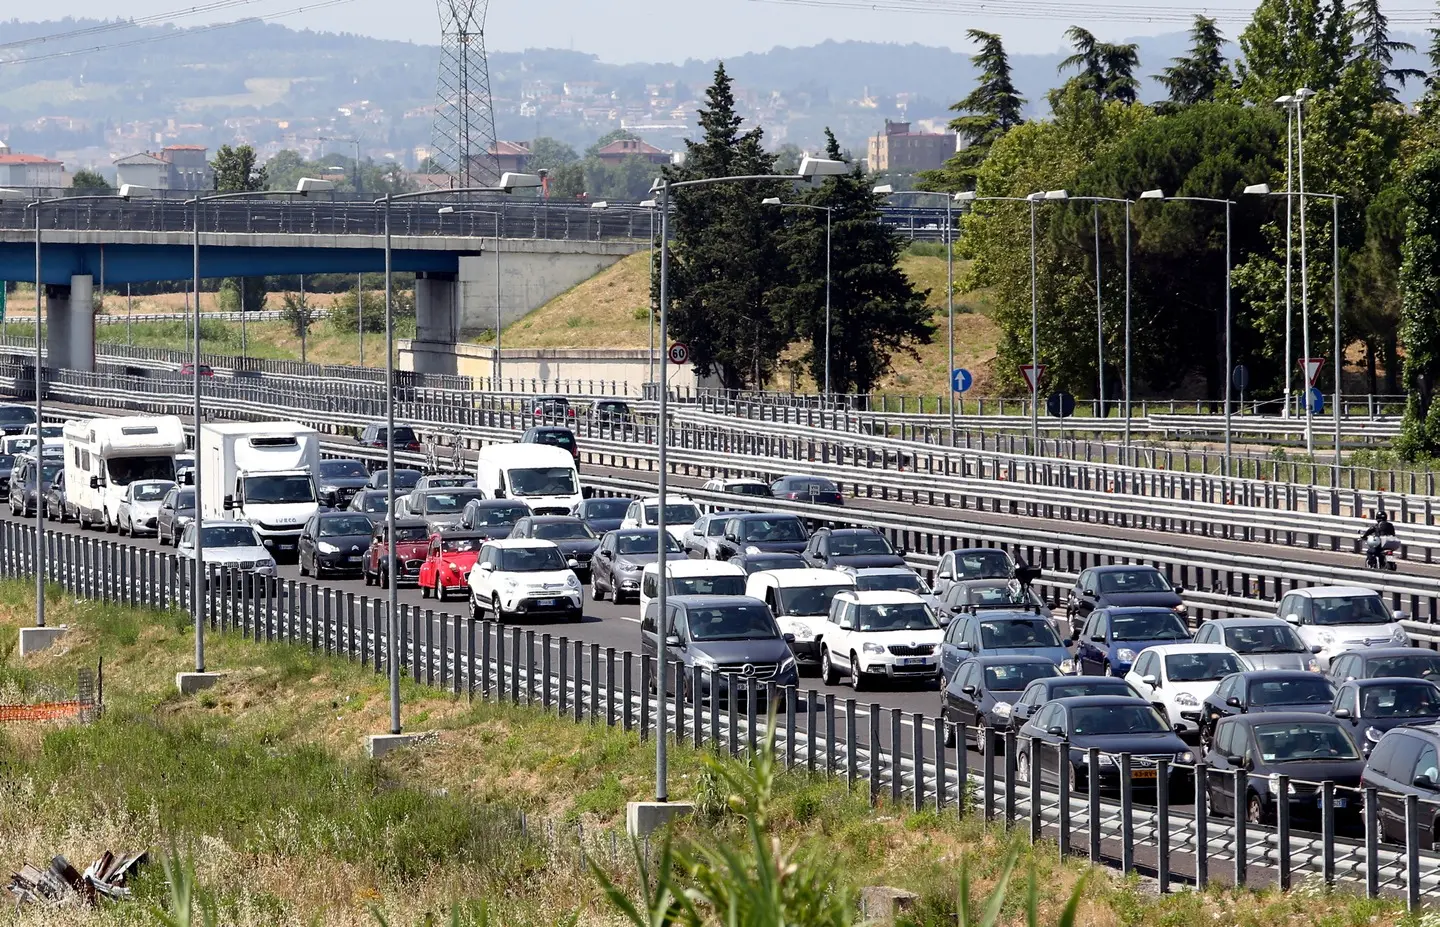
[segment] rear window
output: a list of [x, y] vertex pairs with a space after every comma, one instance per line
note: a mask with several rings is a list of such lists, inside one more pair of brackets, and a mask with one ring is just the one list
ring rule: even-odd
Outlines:
[[1060, 676], [1058, 668], [1053, 662], [1042, 662], [1007, 665], [993, 665], [985, 668], [986, 687], [991, 690], [1012, 691], [1023, 690], [1032, 680]]

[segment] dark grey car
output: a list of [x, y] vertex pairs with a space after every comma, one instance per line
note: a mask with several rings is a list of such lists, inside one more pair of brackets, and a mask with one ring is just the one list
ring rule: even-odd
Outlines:
[[824, 569], [888, 567], [905, 567], [903, 551], [899, 551], [877, 530], [870, 528], [821, 528], [811, 538], [803, 555], [813, 567]]
[[177, 487], [171, 489], [162, 501], [157, 518], [157, 533], [160, 543], [178, 547], [179, 541], [185, 527], [195, 518], [195, 491], [192, 487]]
[[[655, 659], [663, 651], [663, 658], [670, 666], [679, 663], [685, 667], [683, 687], [688, 698], [729, 695], [732, 683], [739, 695], [753, 678], [756, 686], [772, 682], [782, 687], [798, 684], [798, 672], [789, 644], [766, 604], [748, 596], [680, 596], [667, 597], [663, 636], [658, 601], [649, 604], [641, 624], [641, 652]], [[697, 693], [692, 667], [703, 668]], [[673, 692], [673, 676], [667, 676], [666, 689]]]
[[508, 538], [519, 520], [532, 514], [528, 505], [518, 500], [502, 499], [470, 501], [465, 508], [460, 523], [460, 530], [482, 533], [489, 539], [496, 540]]
[[584, 500], [572, 508], [571, 513], [585, 521], [598, 536], [619, 528], [630, 505], [635, 500], [625, 497], [597, 497]]
[[[598, 601], [611, 595], [617, 603], [632, 597], [638, 599], [643, 569], [648, 564], [658, 562], [659, 534], [656, 528], [633, 528], [608, 532], [601, 539], [599, 548], [592, 562], [592, 597]], [[686, 554], [672, 535], [667, 532], [665, 538], [667, 561], [687, 559]]]
[[460, 526], [465, 508], [471, 502], [485, 500], [485, 495], [480, 489], [452, 487], [428, 489], [410, 493], [404, 511], [407, 516], [425, 520], [433, 533], [442, 533]]
[[[347, 510], [368, 514], [386, 514], [388, 504], [388, 490], [382, 489], [364, 489], [357, 492], [351, 499]], [[399, 500], [397, 488], [397, 505]]]
[[353, 496], [367, 485], [370, 476], [363, 462], [357, 459], [342, 458], [321, 460], [316, 475], [317, 490], [321, 504], [334, 508], [342, 508], [348, 505]]
[[591, 578], [593, 557], [600, 543], [599, 538], [582, 519], [574, 516], [543, 515], [521, 518], [510, 534], [510, 538], [530, 538], [550, 541], [558, 547], [570, 567], [582, 582], [588, 582]]
[[10, 454], [0, 454], [0, 499], [8, 500], [11, 478], [15, 464], [15, 456]]
[[324, 512], [311, 517], [299, 536], [297, 556], [300, 574], [304, 576], [313, 573], [318, 580], [331, 573], [359, 575], [362, 571], [364, 556], [371, 542], [374, 525], [371, 519], [363, 513], [343, 512]]

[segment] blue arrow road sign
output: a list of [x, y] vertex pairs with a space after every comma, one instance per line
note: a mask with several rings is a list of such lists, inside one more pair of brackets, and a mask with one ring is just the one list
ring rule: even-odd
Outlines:
[[961, 393], [968, 391], [973, 384], [973, 378], [971, 374], [968, 370], [961, 368], [952, 369], [951, 381], [953, 391]]

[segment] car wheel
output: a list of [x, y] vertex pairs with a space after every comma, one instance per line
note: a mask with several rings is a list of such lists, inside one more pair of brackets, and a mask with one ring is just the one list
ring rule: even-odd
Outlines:
[[955, 729], [953, 724], [948, 720], [948, 708], [942, 704], [942, 708], [937, 723], [941, 724], [943, 729], [943, 742], [946, 747], [954, 747], [956, 743]]
[[839, 674], [833, 664], [830, 653], [827, 647], [822, 647], [821, 658], [821, 674], [823, 682], [827, 685], [835, 685], [839, 679]]
[[471, 618], [476, 621], [483, 620], [484, 609], [479, 598], [475, 596], [472, 591], [470, 598], [470, 606]]
[[314, 578], [317, 580], [325, 579], [326, 574], [317, 558], [312, 563]]
[[374, 579], [371, 573], [362, 566], [362, 579], [367, 587], [374, 585]]
[[983, 756], [991, 747], [991, 740], [989, 730], [982, 716], [975, 726], [975, 746], [978, 753]]
[[117, 517], [117, 523], [116, 527], [118, 536], [125, 537], [129, 531], [125, 522]]
[[1270, 816], [1258, 794], [1251, 793], [1248, 799], [1246, 818], [1248, 822], [1256, 824], [1268, 824]]
[[435, 596], [437, 600], [442, 602], [447, 601], [449, 597], [448, 592], [448, 588], [437, 576], [435, 590]]
[[419, 587], [423, 599], [428, 599], [431, 597], [432, 591], [430, 587], [422, 584]]
[[595, 601], [602, 601], [605, 597], [606, 593], [599, 580], [597, 575], [592, 578], [592, 596]]
[[850, 656], [850, 684], [853, 690], [858, 692], [863, 690], [865, 686], [865, 681], [860, 666], [858, 655], [852, 652]]
[[1019, 752], [1016, 761], [1016, 775], [1018, 783], [1024, 785], [1028, 785], [1031, 781], [1031, 775], [1030, 758], [1028, 752]]
[[505, 614], [502, 608], [499, 596], [496, 593], [492, 598], [491, 607], [496, 621], [502, 624], [505, 620]]
[[113, 524], [109, 515], [108, 510], [102, 510], [102, 523], [103, 529], [107, 534], [117, 530], [117, 525]]
[[[309, 572], [305, 564], [305, 560], [303, 555], [297, 555], [297, 560], [298, 570], [301, 576], [305, 577], [309, 575]], [[319, 578], [317, 573], [317, 579]]]

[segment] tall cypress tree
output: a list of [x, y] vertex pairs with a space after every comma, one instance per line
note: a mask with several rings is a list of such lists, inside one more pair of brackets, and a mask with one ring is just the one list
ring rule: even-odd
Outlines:
[[1215, 20], [1201, 15], [1196, 15], [1191, 31], [1191, 47], [1188, 55], [1172, 59], [1172, 66], [1165, 68], [1159, 80], [1169, 93], [1169, 102], [1178, 105], [1190, 105], [1214, 100], [1217, 90], [1229, 80], [1223, 48], [1226, 41]]
[[[786, 265], [774, 243], [782, 222], [777, 210], [761, 205], [761, 198], [779, 195], [782, 183], [736, 182], [675, 190], [672, 197], [669, 325], [673, 338], [688, 343], [694, 363], [702, 375], [717, 375], [726, 388], [763, 387], [774, 372], [779, 357], [791, 339], [784, 321], [772, 314], [766, 298], [769, 287], [785, 279]], [[763, 132], [758, 127], [742, 133], [740, 116], [736, 113], [732, 81], [720, 63], [698, 118], [704, 137], [698, 142], [688, 142], [684, 165], [664, 168], [671, 181], [775, 173], [775, 156], [763, 149]]]
[[971, 60], [980, 77], [971, 93], [951, 107], [952, 111], [963, 113], [948, 124], [965, 144], [940, 169], [921, 173], [919, 187], [924, 189], [953, 191], [971, 189], [974, 184], [976, 171], [995, 142], [1023, 121], [1022, 109], [1026, 101], [1020, 96], [1013, 82], [1012, 71], [1001, 37], [997, 34], [972, 29], [967, 32], [968, 38], [981, 46]]
[[1062, 72], [1071, 68], [1077, 68], [1079, 73], [1069, 82], [1095, 94], [1102, 100], [1131, 104], [1137, 101], [1139, 82], [1134, 73], [1139, 66], [1138, 45], [1100, 42], [1090, 31], [1078, 26], [1071, 26], [1065, 35], [1076, 51], [1061, 62], [1058, 69]]
[[[831, 391], [868, 393], [888, 371], [896, 353], [916, 357], [915, 345], [929, 343], [935, 330], [926, 301], [929, 292], [918, 292], [897, 266], [904, 244], [893, 229], [880, 222], [879, 198], [871, 192], [871, 181], [857, 166], [845, 175], [826, 179], [818, 188], [804, 194], [798, 202], [831, 209], [829, 346]], [[790, 265], [790, 283], [773, 291], [775, 310], [784, 316], [805, 350], [804, 362], [817, 385], [824, 384], [826, 353], [826, 213], [816, 209], [789, 209], [780, 247]], [[833, 133], [827, 128], [827, 158], [843, 158]]]
[[1381, 9], [1379, 0], [1360, 0], [1353, 12], [1356, 61], [1369, 64], [1372, 69], [1373, 91], [1375, 100], [1394, 103], [1398, 101], [1392, 81], [1404, 86], [1411, 79], [1425, 79], [1425, 73], [1417, 69], [1393, 67], [1394, 53], [1399, 52], [1415, 52], [1415, 46], [1407, 42], [1392, 40], [1389, 35], [1388, 20]]

